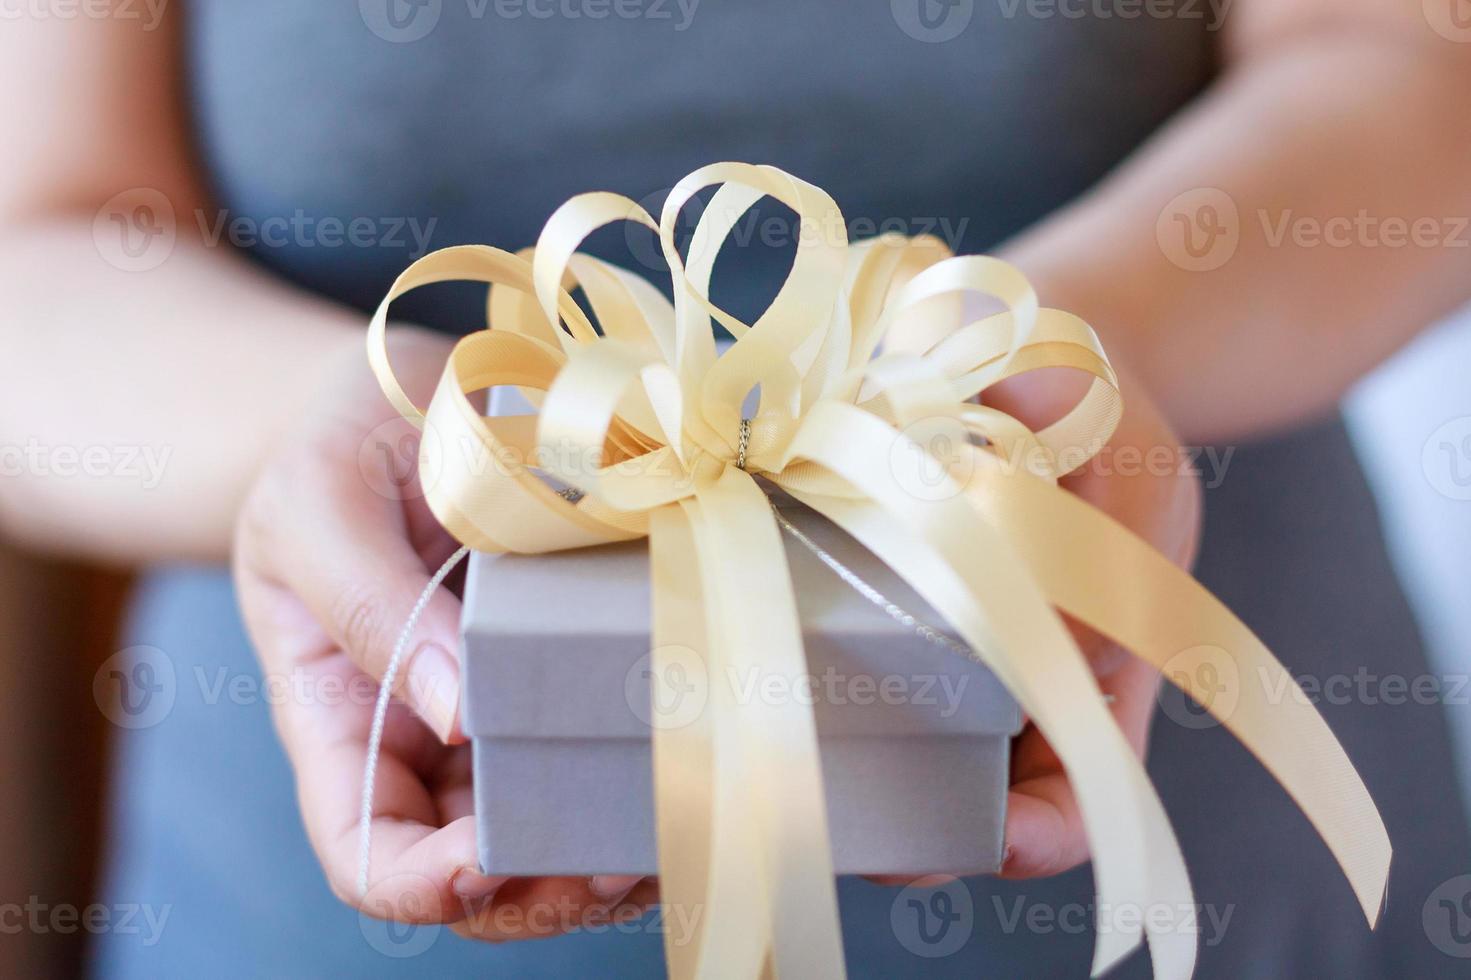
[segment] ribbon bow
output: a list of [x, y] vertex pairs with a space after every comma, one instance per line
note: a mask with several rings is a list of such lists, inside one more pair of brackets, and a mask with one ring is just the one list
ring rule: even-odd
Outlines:
[[[1118, 523], [1055, 484], [1106, 444], [1122, 412], [1114, 374], [1091, 328], [1068, 313], [1043, 308], [1020, 272], [990, 256], [953, 256], [936, 239], [888, 234], [850, 244], [838, 205], [820, 189], [774, 167], [724, 163], [696, 170], [670, 192], [658, 223], [631, 199], [608, 193], [578, 195], [552, 214], [534, 249], [517, 254], [481, 246], [452, 247], [423, 257], [399, 276], [369, 326], [368, 356], [386, 395], [406, 418], [426, 429], [420, 465], [428, 506], [462, 544], [484, 551], [547, 552], [649, 536], [653, 592], [651, 670], [693, 657], [711, 678], [749, 669], [797, 679], [808, 674], [783, 543], [761, 480], [777, 486], [842, 527], [911, 584], [1010, 689], [1065, 765], [1084, 817], [1101, 907], [1188, 910], [1195, 906], [1183, 859], [1159, 800], [1056, 610], [1068, 613], [1160, 668], [1220, 719], [1291, 792], [1339, 861], [1372, 926], [1384, 896], [1391, 848], [1377, 809], [1339, 744], [1305, 697], [1269, 701], [1265, 692], [1298, 687], [1257, 637], [1202, 587]], [[740, 704], [718, 683], [702, 716], [683, 726], [653, 726], [657, 825], [662, 899], [702, 911], [693, 942], [666, 945], [671, 976], [842, 977], [843, 957], [812, 707], [794, 699]], [[389, 367], [385, 341], [388, 305], [406, 290], [447, 279], [489, 282], [488, 328], [458, 341], [426, 413], [407, 397]], [[708, 298], [714, 259], [744, 213], [768, 195], [795, 211], [801, 226], [795, 258], [781, 290], [755, 323], [743, 323]], [[972, 401], [984, 389], [1020, 372], [1062, 365], [1092, 374], [1090, 389], [1065, 417], [1035, 433], [1013, 417]], [[1196, 935], [1165, 916], [1143, 915], [1098, 934], [1093, 972], [1109, 969], [1148, 936], [1156, 977], [1189, 978], [1196, 959]], [[576, 251], [590, 232], [622, 220], [657, 231], [673, 280], [673, 304], [644, 278]], [[467, 396], [498, 385], [518, 386], [541, 410], [535, 415], [484, 418]], [[678, 216], [696, 194], [718, 184], [682, 257], [673, 236]], [[1206, 682], [1219, 657], [1239, 676], [1262, 676], [1225, 705]], [[998, 300], [1005, 310], [967, 323], [966, 299]], [[718, 355], [711, 318], [736, 338]], [[756, 387], [760, 404], [749, 418], [742, 410]], [[570, 294], [580, 288], [597, 325]]]

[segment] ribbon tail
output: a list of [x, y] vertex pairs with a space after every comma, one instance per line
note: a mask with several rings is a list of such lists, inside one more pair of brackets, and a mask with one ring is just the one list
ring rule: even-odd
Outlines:
[[[711, 713], [706, 702], [695, 702], [696, 711], [684, 713], [682, 699], [667, 717], [658, 711], [661, 679], [671, 677], [687, 685], [678, 697], [700, 698], [710, 672], [697, 651], [704, 650], [708, 627], [703, 609], [702, 583], [690, 520], [680, 506], [665, 506], [650, 515], [651, 641], [649, 670], [654, 702], [650, 710], [656, 829], [661, 896], [666, 926], [664, 945], [668, 975], [675, 980], [696, 976], [712, 917], [705, 915], [710, 884], [714, 795], [712, 775], [715, 770]], [[672, 921], [691, 924], [692, 934], [678, 933], [667, 925]], [[703, 663], [693, 678], [684, 676]]]
[[[1182, 856], [1156, 793], [1105, 704], [1087, 663], [1007, 540], [944, 474], [935, 495], [922, 497], [907, 489], [932, 483], [920, 460], [929, 458], [917, 444], [872, 415], [854, 407], [827, 403], [815, 407], [787, 452], [788, 459], [800, 457], [830, 470], [877, 506], [851, 506], [851, 498], [799, 497], [846, 528], [905, 579], [945, 618], [1010, 688], [1063, 762], [1079, 802], [1092, 850], [1100, 900], [1107, 907], [1194, 908]], [[1196, 935], [1154, 920], [1147, 921], [1157, 974], [1170, 979], [1190, 976], [1196, 953]], [[1139, 944], [1140, 929], [1116, 922], [1118, 928], [1098, 931], [1094, 971], [1106, 969]]]
[[1371, 926], [1376, 924], [1385, 899], [1392, 849], [1382, 818], [1363, 781], [1329, 727], [1290, 674], [1250, 629], [1202, 586], [1119, 523], [1064, 491], [1024, 473], [1003, 473], [994, 457], [978, 452], [984, 459], [966, 493], [1001, 528], [1054, 604], [1160, 669], [1165, 677], [1201, 703], [1264, 765], [1298, 804], [1332, 852], [1349, 881]]
[[[730, 686], [710, 681], [727, 673], [723, 652], [710, 640], [722, 631], [720, 612], [709, 598], [719, 586], [719, 569], [709, 547], [698, 546], [705, 517], [698, 501], [687, 500], [666, 509], [659, 518], [661, 541], [650, 554], [654, 583], [652, 664], [664, 669], [681, 661], [687, 670], [686, 693], [694, 700], [693, 718], [680, 711], [653, 731], [659, 857], [664, 903], [681, 921], [697, 923], [690, 941], [666, 934], [665, 947], [672, 980], [756, 975], [769, 958], [771, 923], [763, 881], [750, 870], [750, 855], [759, 853], [759, 836], [749, 815], [753, 807], [739, 729], [742, 720]], [[698, 608], [688, 605], [693, 593], [701, 598]], [[685, 650], [679, 642], [686, 637], [693, 647]], [[682, 808], [693, 803], [694, 813]]]
[[[908, 582], [955, 629], [1013, 693], [1062, 760], [1077, 797], [1092, 851], [1100, 909], [1148, 909], [1140, 924], [1147, 931], [1156, 977], [1187, 978], [1193, 974], [1197, 950], [1196, 934], [1181, 923], [1193, 920], [1194, 896], [1174, 832], [1143, 767], [1105, 707], [1086, 662], [1039, 594], [1029, 606], [963, 577], [936, 553], [916, 544], [914, 534], [873, 502], [792, 493], [841, 527]], [[1142, 936], [1132, 923], [1116, 922], [1098, 930], [1092, 975], [1105, 973], [1136, 948]], [[952, 533], [979, 553], [993, 555], [996, 570], [1019, 567], [996, 545], [1005, 545], [991, 530], [957, 526]]]
[[[704, 577], [707, 604], [711, 702], [715, 708], [717, 789], [714, 822], [717, 845], [712, 855], [711, 881], [758, 881], [774, 974], [802, 980], [845, 977], [842, 944], [816, 728], [811, 706], [800, 699], [738, 701], [737, 692], [768, 673], [797, 679], [808, 674], [797, 611], [781, 535], [764, 492], [747, 473], [729, 466], [717, 480], [697, 484], [695, 501], [681, 505], [700, 514], [691, 526]], [[748, 941], [746, 951], [757, 955], [749, 970], [735, 970], [729, 962], [715, 964], [720, 976], [758, 976], [765, 950]], [[743, 853], [725, 844], [740, 827], [755, 836], [755, 847]]]

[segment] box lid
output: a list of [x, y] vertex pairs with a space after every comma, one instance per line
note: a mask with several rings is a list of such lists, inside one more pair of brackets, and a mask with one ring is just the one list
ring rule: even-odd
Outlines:
[[[1016, 702], [988, 669], [952, 649], [921, 637], [856, 591], [789, 534], [784, 534], [804, 635], [808, 673], [793, 679], [768, 673], [709, 675], [700, 664], [677, 663], [652, 688], [648, 661], [651, 595], [647, 544], [641, 541], [542, 555], [472, 554], [464, 601], [464, 722], [467, 735], [501, 737], [648, 738], [651, 720], [666, 724], [703, 707], [712, 683], [728, 683], [738, 699], [801, 699], [811, 701], [822, 736], [1007, 735], [1021, 727]], [[878, 559], [825, 518], [793, 501], [782, 501], [781, 512], [815, 542], [892, 602], [925, 624], [943, 632], [945, 622]], [[662, 697], [657, 715], [650, 698]]]

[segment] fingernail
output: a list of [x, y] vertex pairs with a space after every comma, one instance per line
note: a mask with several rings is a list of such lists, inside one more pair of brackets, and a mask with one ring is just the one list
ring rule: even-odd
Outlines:
[[487, 876], [472, 868], [466, 867], [458, 870], [451, 879], [451, 890], [461, 899], [471, 902], [485, 901], [492, 897], [496, 891], [510, 879], [506, 876]]
[[415, 653], [409, 665], [407, 682], [410, 686], [408, 697], [420, 715], [430, 726], [441, 741], [448, 742], [456, 732], [460, 674], [458, 663], [454, 656], [440, 644], [431, 642], [423, 645]]
[[1000, 869], [1004, 871], [1014, 855], [1015, 849], [1012, 844], [1008, 843], [1004, 845]]
[[642, 880], [642, 876], [623, 876], [602, 875], [590, 877], [589, 882], [590, 890], [601, 899], [610, 904], [615, 904], [620, 901]]

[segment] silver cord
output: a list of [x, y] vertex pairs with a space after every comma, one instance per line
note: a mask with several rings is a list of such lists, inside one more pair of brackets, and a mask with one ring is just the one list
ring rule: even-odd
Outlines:
[[[779, 526], [815, 556], [849, 586], [896, 621], [926, 641], [942, 647], [990, 669], [989, 665], [971, 648], [946, 634], [923, 622], [883, 595], [789, 521], [773, 503], [772, 509]], [[1114, 704], [1117, 696], [1103, 692], [1102, 699], [1107, 704]]]
[[773, 505], [772, 509], [779, 526], [816, 557], [845, 583], [886, 614], [925, 640], [977, 662], [982, 663], [971, 648], [923, 622], [878, 591], [793, 524]]
[[377, 769], [386, 722], [386, 716], [396, 678], [421, 615], [435, 592], [454, 568], [470, 552], [468, 546], [461, 546], [432, 576], [411, 611], [399, 635], [381, 682], [370, 731], [363, 777], [359, 829], [359, 842], [357, 883], [360, 897], [367, 894], [370, 868], [373, 805]]

